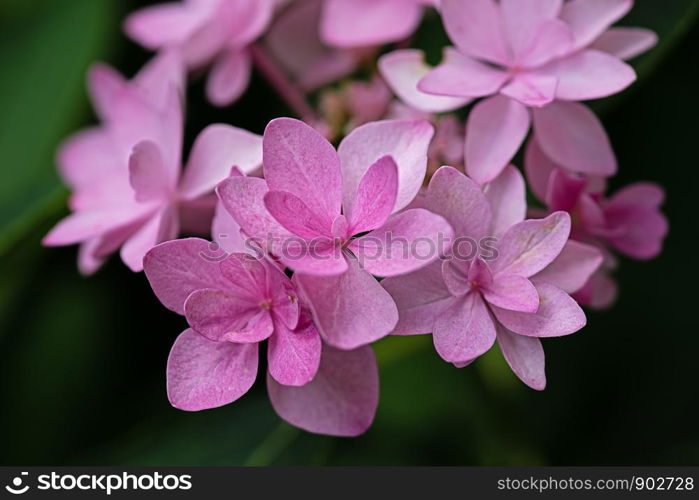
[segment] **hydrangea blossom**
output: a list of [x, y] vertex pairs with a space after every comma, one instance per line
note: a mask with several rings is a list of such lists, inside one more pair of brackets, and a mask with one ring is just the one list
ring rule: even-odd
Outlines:
[[546, 206], [548, 212], [565, 211], [570, 213], [574, 222], [571, 235], [573, 239], [597, 246], [605, 255], [605, 264], [576, 296], [581, 303], [599, 308], [610, 306], [616, 296], [616, 285], [609, 275], [609, 271], [616, 267], [616, 261], [610, 249], [632, 258], [642, 260], [652, 259], [661, 252], [663, 241], [668, 231], [668, 223], [660, 209], [665, 197], [663, 189], [654, 183], [638, 182], [625, 187], [608, 198], [604, 194], [606, 185], [598, 179], [572, 174], [557, 167], [540, 149], [534, 138], [528, 145], [525, 164], [528, 181], [533, 191]]
[[393, 121], [375, 122], [358, 128], [345, 138], [337, 151], [317, 131], [294, 119], [277, 119], [270, 122], [264, 134], [263, 149], [264, 178], [230, 177], [219, 186], [218, 193], [225, 207], [248, 236], [257, 241], [296, 273], [294, 277], [308, 302], [321, 333], [330, 344], [343, 349], [350, 349], [373, 341], [389, 333], [397, 321], [396, 305], [372, 276], [390, 276], [410, 272], [438, 258], [446, 239], [451, 237], [451, 228], [443, 218], [423, 209], [400, 210], [410, 203], [420, 188], [426, 170], [426, 151], [433, 132], [432, 127], [425, 121]]
[[595, 248], [569, 241], [570, 218], [566, 212], [556, 212], [542, 220], [524, 220], [526, 209], [523, 178], [514, 167], [509, 167], [484, 189], [452, 167], [443, 167], [433, 176], [424, 202], [429, 209], [444, 216], [454, 227], [456, 237], [449, 257], [411, 274], [386, 279], [382, 283], [397, 302], [400, 318], [394, 334], [401, 335], [432, 333], [436, 350], [443, 359], [460, 367], [467, 365], [491, 348], [496, 339], [508, 363], [520, 379], [532, 388], [543, 389], [545, 385], [544, 356], [539, 338], [571, 334], [582, 328], [586, 321], [584, 313], [569, 294], [578, 290], [601, 263], [602, 257]]
[[343, 436], [362, 434], [371, 425], [378, 403], [378, 374], [372, 350], [366, 346], [346, 353], [323, 345], [316, 327], [302, 304], [291, 280], [274, 264], [243, 253], [233, 253], [221, 260], [209, 257], [209, 242], [192, 238], [164, 243], [150, 250], [145, 259], [145, 272], [157, 296], [166, 307], [186, 317], [190, 327], [175, 340], [167, 364], [167, 382], [168, 398], [173, 406], [188, 411], [208, 409], [231, 403], [247, 393], [257, 377], [259, 344], [267, 339], [268, 390], [272, 405], [281, 417], [308, 431]]
[[[487, 97], [474, 107], [467, 122], [465, 153], [467, 171], [474, 180], [482, 184], [494, 179], [510, 161], [522, 143], [532, 122], [543, 147], [559, 164], [572, 171], [608, 176], [616, 172], [616, 160], [605, 131], [592, 112], [576, 102], [609, 96], [622, 90], [635, 80], [635, 72], [619, 58], [636, 55], [654, 43], [653, 35], [647, 31], [629, 30], [607, 32], [608, 27], [628, 12], [632, 5], [632, 0], [572, 0], [565, 3], [561, 0], [443, 0], [441, 7], [445, 29], [456, 47], [446, 49], [443, 62], [420, 79], [417, 89], [429, 94], [467, 99]], [[414, 76], [392, 60], [396, 72], [391, 78], [394, 89], [405, 89], [412, 85]]]
[[184, 0], [147, 7], [131, 14], [125, 21], [124, 28], [127, 35], [146, 48], [153, 50], [167, 50], [176, 51], [191, 69], [212, 65], [206, 88], [208, 98], [213, 104], [221, 106], [229, 104], [237, 99], [247, 87], [251, 72], [251, 57], [248, 46], [264, 33], [271, 19], [274, 8], [274, 0]]
[[261, 165], [261, 137], [228, 125], [211, 125], [202, 132], [195, 142], [186, 169], [182, 172], [181, 163], [183, 116], [180, 88], [173, 83], [161, 94], [165, 82], [182, 81], [176, 57], [170, 54], [156, 61], [132, 82], [126, 82], [112, 70], [103, 66], [95, 66], [90, 74], [89, 84], [95, 107], [102, 121], [102, 125], [80, 133], [68, 140], [59, 153], [59, 169], [73, 190], [70, 201], [71, 215], [59, 222], [44, 239], [44, 244], [51, 246], [81, 243], [79, 266], [82, 272], [89, 274], [97, 269], [108, 255], [120, 248], [121, 259], [134, 271], [141, 271], [144, 254], [155, 245], [177, 237], [181, 229], [188, 231], [209, 227], [215, 200], [211, 195], [215, 186], [227, 176], [231, 166], [236, 165], [248, 173]]

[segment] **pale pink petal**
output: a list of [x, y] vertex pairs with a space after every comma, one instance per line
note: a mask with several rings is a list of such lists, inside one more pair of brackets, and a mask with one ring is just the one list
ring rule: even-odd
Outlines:
[[168, 183], [168, 176], [159, 147], [151, 141], [144, 141], [135, 145], [132, 153], [129, 159], [129, 178], [131, 186], [133, 187], [135, 199], [139, 202], [143, 202], [163, 200], [168, 196], [170, 187]]
[[500, 6], [502, 14], [502, 20], [505, 30], [507, 39], [516, 61], [521, 61], [524, 54], [529, 50], [542, 26], [545, 22], [557, 18], [564, 0], [500, 0]]
[[577, 301], [581, 304], [597, 310], [604, 310], [609, 308], [616, 302], [619, 292], [617, 283], [604, 270], [598, 270], [590, 279], [573, 297]]
[[351, 349], [374, 342], [390, 333], [398, 322], [398, 313], [395, 303], [387, 291], [383, 289], [377, 280], [361, 268], [356, 260], [348, 259], [348, 270], [344, 274], [330, 277], [321, 277], [299, 274], [293, 276], [308, 302], [320, 333], [327, 342], [340, 349]]
[[573, 40], [573, 35], [570, 29], [566, 23], [558, 19], [549, 19], [540, 26], [530, 46], [522, 55], [520, 65], [529, 68], [537, 68], [553, 60], [561, 57], [569, 53]]
[[567, 335], [576, 332], [585, 326], [586, 322], [585, 314], [573, 298], [556, 286], [546, 283], [536, 285], [540, 300], [540, 304], [536, 313], [527, 313], [511, 311], [493, 306], [490, 307], [499, 322], [514, 333], [535, 337], [551, 337]]
[[494, 0], [442, 0], [441, 5], [442, 18], [448, 35], [463, 53], [475, 58], [482, 59], [506, 66], [511, 60], [505, 37], [499, 6]]
[[574, 293], [580, 290], [601, 265], [603, 260], [603, 255], [596, 247], [575, 241], [569, 240], [565, 245], [563, 249], [556, 259], [544, 269], [531, 278], [534, 283], [550, 283], [570, 294]]
[[631, 59], [653, 48], [658, 42], [658, 35], [651, 30], [643, 28], [627, 27], [616, 27], [609, 29], [600, 35], [590, 46], [590, 48], [605, 52], [624, 60]]
[[351, 206], [345, 206], [344, 210], [348, 218], [349, 227], [348, 232], [353, 235], [375, 229], [384, 224], [392, 212], [395, 205], [398, 188], [398, 168], [392, 157], [386, 155], [375, 162], [363, 176], [358, 187], [357, 193]]
[[190, 326], [200, 334], [210, 340], [218, 342], [253, 343], [260, 342], [270, 337], [274, 330], [274, 325], [269, 311], [263, 309], [257, 304], [246, 298], [242, 298], [225, 291], [210, 289], [204, 289], [193, 292], [185, 301], [185, 315]]
[[497, 332], [497, 340], [501, 351], [505, 359], [512, 370], [526, 385], [536, 390], [542, 390], [546, 387], [545, 364], [545, 357], [541, 341], [537, 338], [519, 335], [515, 334], [500, 326]]
[[242, 172], [248, 174], [257, 169], [262, 164], [262, 137], [239, 128], [223, 124], [213, 124], [204, 129], [195, 140], [189, 160], [179, 187], [180, 194], [189, 199], [197, 198], [211, 191], [222, 181], [227, 178], [232, 167], [236, 167]]
[[417, 87], [419, 91], [438, 96], [469, 98], [488, 96], [494, 94], [507, 82], [510, 77], [507, 73], [464, 55], [451, 47], [444, 50], [444, 57], [442, 63], [427, 73], [418, 83]]
[[[469, 279], [468, 273], [471, 269], [470, 262], [453, 259], [449, 259], [442, 262], [442, 277], [447, 289], [453, 296], [458, 297], [469, 293], [473, 288], [473, 284]], [[489, 270], [486, 270], [490, 278]]]
[[275, 326], [275, 332], [270, 338], [268, 344], [268, 363], [270, 375], [279, 383], [286, 386], [303, 386], [312, 380], [317, 374], [321, 358], [321, 352], [322, 344], [320, 336], [314, 324], [310, 318], [303, 316], [300, 320], [299, 325], [294, 331], [290, 330], [284, 325], [277, 322]]
[[241, 50], [231, 49], [220, 55], [211, 68], [206, 85], [206, 94], [210, 102], [215, 105], [221, 107], [229, 105], [238, 99], [246, 89], [249, 83], [251, 75], [252, 65], [250, 53], [246, 50]]
[[211, 243], [205, 240], [197, 238], [189, 238], [165, 242], [158, 245], [149, 251], [144, 259], [144, 268], [145, 274], [155, 294], [165, 307], [180, 314], [184, 315], [184, 303], [188, 296], [195, 291], [207, 288], [226, 290], [230, 285], [230, 281], [224, 277], [220, 270], [220, 257], [212, 256]]
[[538, 143], [545, 155], [557, 164], [571, 171], [594, 175], [609, 176], [614, 174], [617, 169], [617, 162], [606, 132], [599, 120], [590, 109], [580, 103], [564, 102], [554, 102], [543, 108], [534, 110], [534, 126]]
[[439, 315], [434, 326], [433, 341], [438, 354], [447, 362], [460, 363], [472, 360], [488, 351], [492, 346], [496, 338], [495, 326], [486, 306], [479, 293], [470, 293], [464, 297], [459, 299]]
[[633, 0], [569, 0], [564, 6], [561, 12], [561, 17], [572, 29], [574, 36], [574, 44], [573, 49], [579, 49], [591, 43], [610, 26], [629, 12], [633, 5]]
[[422, 185], [427, 167], [427, 151], [434, 132], [433, 128], [426, 120], [387, 120], [369, 123], [357, 128], [344, 138], [338, 149], [342, 169], [343, 199], [344, 206], [351, 206], [362, 178], [367, 170], [380, 158], [387, 155], [391, 156], [398, 166], [398, 192], [394, 212], [404, 208], [414, 199]]
[[270, 189], [292, 193], [303, 201], [313, 213], [330, 224], [335, 215], [339, 215], [342, 201], [343, 180], [337, 153], [329, 142], [316, 131], [301, 121], [288, 118], [277, 118], [268, 124], [263, 137], [263, 152], [264, 174]]
[[484, 299], [489, 303], [500, 308], [514, 311], [527, 312], [527, 313], [536, 312], [539, 306], [539, 297], [535, 287], [528, 279], [515, 275], [507, 275], [498, 277], [488, 286], [484, 286], [482, 291]]
[[440, 168], [433, 176], [428, 187], [426, 199], [426, 208], [431, 211], [445, 218], [451, 225], [457, 238], [469, 237], [477, 240], [489, 234], [492, 218], [492, 212], [487, 199], [478, 185], [454, 168], [445, 166]]
[[510, 164], [503, 170], [499, 176], [485, 186], [484, 191], [485, 196], [491, 208], [492, 220], [490, 231], [490, 235], [498, 238], [510, 227], [524, 220], [527, 208], [525, 183], [520, 171]]
[[505, 96], [497, 96], [482, 101], [475, 106], [469, 116], [466, 128], [465, 157], [467, 172], [472, 179], [481, 184], [491, 181], [499, 174], [512, 159], [525, 139], [530, 125], [530, 116], [526, 107], [519, 103]]
[[477, 258], [470, 262], [467, 272], [467, 279], [472, 284], [481, 287], [490, 287], [493, 283], [493, 275], [488, 264], [481, 258]]
[[326, 345], [323, 348], [319, 370], [315, 378], [305, 386], [295, 387], [281, 385], [268, 374], [267, 387], [271, 403], [278, 415], [291, 424], [313, 433], [350, 437], [357, 436], [365, 432], [371, 425], [378, 406], [379, 388], [378, 370], [375, 357], [371, 347], [366, 346], [349, 352], [335, 349]]
[[431, 95], [418, 90], [418, 82], [431, 71], [431, 67], [424, 62], [424, 53], [417, 49], [405, 49], [394, 51], [379, 58], [378, 63], [381, 74], [396, 95], [400, 98], [402, 102], [414, 109], [427, 112], [442, 112], [451, 111], [467, 104], [471, 99], [455, 97]]
[[146, 7], [129, 15], [124, 24], [124, 30], [128, 36], [148, 49], [154, 50], [165, 46], [183, 42], [205, 23], [210, 13], [209, 9], [203, 8], [195, 2], [174, 2]]
[[145, 256], [148, 251], [158, 244], [176, 238], [179, 233], [179, 220], [176, 207], [172, 207], [166, 206], [152, 217], [137, 231], [127, 240], [121, 248], [120, 255], [123, 262], [134, 272], [139, 272], [143, 270], [143, 261]]
[[159, 109], [163, 109], [168, 105], [169, 92], [173, 87], [184, 93], [186, 81], [186, 68], [180, 53], [175, 49], [161, 51], [147, 62], [132, 79], [131, 83], [139, 92], [147, 102], [152, 103]]
[[374, 0], [326, 0], [321, 18], [320, 31], [322, 40], [329, 45], [339, 47], [361, 47], [378, 45], [403, 39], [410, 35], [417, 27], [422, 15], [422, 7], [415, 2], [410, 2], [391, 0], [378, 1]]
[[662, 250], [663, 241], [669, 230], [668, 220], [654, 205], [627, 204], [620, 200], [613, 199], [611, 203], [604, 208], [604, 214], [608, 226], [614, 233], [609, 239], [610, 243], [619, 251], [636, 259], [645, 260], [656, 257]]
[[408, 335], [432, 333], [435, 319], [454, 301], [452, 295], [446, 287], [442, 275], [442, 262], [437, 261], [415, 272], [400, 276], [387, 278], [381, 281], [381, 285], [390, 293], [398, 308], [399, 320], [392, 334], [397, 335]]
[[608, 207], [618, 207], [634, 205], [644, 206], [648, 208], [657, 208], [661, 206], [665, 199], [665, 192], [662, 187], [656, 184], [648, 182], [636, 182], [617, 191], [605, 204]]
[[100, 63], [95, 63], [88, 69], [87, 84], [92, 104], [97, 114], [101, 120], [106, 121], [110, 119], [115, 104], [118, 100], [120, 94], [128, 84], [124, 77], [110, 66]]
[[223, 206], [223, 204], [219, 201], [216, 206], [215, 213], [212, 223], [211, 232], [212, 240], [218, 245], [220, 250], [225, 253], [231, 253], [235, 252], [242, 253], [250, 253], [254, 250], [246, 244], [246, 239], [242, 233], [241, 227]]
[[[82, 130], [72, 135], [61, 144], [56, 155], [57, 167], [62, 178], [73, 190], [85, 187], [90, 190], [94, 188], [104, 176], [117, 171], [123, 176], [123, 165], [119, 158], [115, 158], [116, 151], [109, 134], [101, 127], [95, 127]], [[128, 186], [128, 180], [121, 183]]]
[[238, 0], [235, 2], [223, 2], [224, 11], [223, 16], [227, 24], [228, 37], [227, 42], [229, 48], [239, 48], [250, 44], [253, 42], [265, 32], [272, 18], [275, 6], [278, 0]]
[[264, 204], [270, 214], [283, 226], [288, 230], [304, 239], [311, 240], [315, 238], [323, 238], [328, 239], [331, 233], [331, 227], [326, 218], [322, 218], [314, 213], [300, 198], [289, 192], [272, 190], [266, 193], [264, 197]]
[[532, 135], [526, 147], [524, 157], [524, 169], [528, 186], [536, 197], [543, 202], [546, 198], [549, 183], [549, 179], [553, 171], [559, 168], [542, 150], [535, 135]]
[[602, 98], [615, 94], [625, 89], [636, 80], [636, 74], [632, 67], [615, 56], [596, 50], [584, 50], [573, 55], [559, 60], [542, 69], [543, 73], [548, 73], [558, 78], [558, 85], [556, 91], [556, 99], [566, 101], [578, 101]]
[[545, 106], [554, 100], [558, 83], [558, 78], [554, 76], [534, 73], [524, 73], [514, 78], [511, 82], [501, 89], [502, 94], [516, 100], [522, 104], [531, 107], [541, 107]]
[[525, 277], [530, 277], [542, 270], [548, 265], [560, 254], [570, 234], [571, 223], [569, 214], [565, 212], [556, 212], [544, 219], [526, 220], [512, 227], [506, 232], [498, 243], [499, 256], [492, 264], [493, 272], [497, 275], [514, 274]]
[[256, 379], [258, 360], [258, 344], [239, 344], [224, 342], [212, 342], [191, 329], [187, 329], [176, 339], [169, 356], [167, 366], [167, 392], [170, 403], [176, 408], [187, 411], [197, 411], [226, 405], [238, 399], [248, 391]]

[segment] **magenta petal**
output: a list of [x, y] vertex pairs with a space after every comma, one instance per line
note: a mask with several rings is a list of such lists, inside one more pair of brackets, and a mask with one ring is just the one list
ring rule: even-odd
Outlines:
[[499, 255], [492, 265], [494, 274], [500, 275], [514, 274], [526, 277], [530, 277], [542, 270], [554, 260], [562, 250], [569, 237], [571, 225], [569, 213], [557, 211], [544, 219], [526, 220], [510, 228], [503, 236], [498, 245]]
[[498, 327], [497, 340], [501, 351], [505, 359], [512, 370], [526, 385], [536, 390], [542, 390], [546, 387], [545, 364], [545, 357], [541, 341], [537, 338], [524, 336], [513, 333], [502, 327]]
[[572, 212], [586, 188], [587, 180], [581, 176], [576, 176], [568, 173], [560, 169], [556, 169], [551, 172], [548, 188], [546, 195], [545, 202], [549, 210], [554, 211], [563, 211]]
[[226, 342], [212, 342], [191, 329], [187, 329], [176, 339], [169, 356], [167, 366], [167, 391], [170, 402], [174, 407], [187, 411], [197, 411], [226, 405], [238, 399], [248, 391], [256, 379], [258, 360], [258, 344], [238, 344]]
[[573, 49], [579, 49], [591, 43], [610, 26], [625, 15], [632, 8], [633, 0], [572, 0], [565, 3], [560, 16], [572, 29], [574, 36], [574, 42]]
[[323, 238], [327, 239], [331, 234], [331, 224], [328, 223], [327, 217], [322, 218], [314, 213], [301, 199], [291, 193], [283, 191], [270, 191], [265, 194], [264, 199], [265, 206], [270, 214], [283, 226], [288, 230], [306, 240], [312, 240], [315, 238]]
[[483, 288], [483, 297], [489, 303], [500, 308], [509, 310], [529, 313], [536, 312], [539, 306], [539, 297], [536, 288], [528, 279], [515, 275], [504, 275], [496, 278], [493, 283]]
[[460, 363], [474, 359], [488, 351], [492, 346], [496, 338], [495, 326], [486, 306], [479, 293], [470, 293], [456, 301], [447, 309], [440, 314], [435, 323], [433, 337], [435, 347], [440, 356], [446, 361], [454, 363]]
[[499, 176], [485, 186], [484, 193], [491, 207], [492, 219], [490, 234], [498, 239], [510, 227], [524, 220], [527, 208], [525, 183], [520, 171], [511, 165], [504, 169]]
[[437, 261], [413, 273], [384, 279], [380, 283], [390, 294], [397, 305], [399, 316], [398, 323], [392, 333], [396, 335], [431, 334], [436, 319], [454, 300], [442, 277], [442, 261]]
[[236, 48], [230, 49], [222, 54], [214, 64], [208, 77], [206, 88], [206, 93], [209, 100], [212, 104], [222, 107], [230, 104], [237, 100], [243, 93], [246, 89], [249, 83], [252, 70], [252, 63], [249, 51]]
[[615, 156], [605, 130], [597, 117], [584, 105], [571, 102], [554, 102], [544, 108], [534, 110], [534, 126], [538, 143], [545, 154], [557, 164], [571, 171], [594, 175], [610, 176], [614, 174], [618, 168]]
[[321, 356], [322, 342], [316, 327], [310, 318], [303, 316], [295, 330], [290, 330], [280, 322], [275, 323], [275, 332], [270, 338], [268, 344], [268, 355], [269, 373], [277, 383], [287, 386], [303, 386], [312, 380], [318, 372]]
[[351, 235], [373, 230], [385, 223], [392, 212], [395, 205], [398, 188], [398, 168], [392, 157], [384, 156], [375, 162], [363, 176], [360, 182], [355, 199], [350, 207], [344, 207], [349, 219], [349, 231]]
[[289, 423], [310, 432], [338, 436], [352, 437], [362, 434], [370, 427], [378, 406], [379, 386], [378, 370], [375, 357], [371, 348], [367, 346], [351, 351], [341, 351], [325, 345], [322, 352], [320, 365], [317, 375], [312, 381], [301, 387], [292, 387], [279, 384], [272, 376], [267, 376], [267, 384], [270, 400], [277, 414]]
[[395, 303], [386, 290], [367, 272], [361, 269], [357, 261], [353, 259], [348, 259], [348, 270], [343, 274], [336, 276], [319, 277], [300, 274], [296, 274], [294, 278], [308, 302], [320, 333], [329, 344], [341, 349], [351, 349], [374, 342], [390, 333], [398, 322], [398, 313]]
[[598, 270], [585, 285], [585, 286], [575, 293], [573, 297], [581, 304], [597, 310], [605, 310], [612, 306], [615, 302], [618, 296], [618, 286], [614, 279], [607, 274], [602, 270]]
[[365, 270], [375, 275], [384, 277], [405, 274], [425, 266], [437, 259], [447, 250], [454, 234], [452, 228], [444, 218], [424, 209], [411, 209], [393, 216], [381, 227], [351, 242], [348, 247], [355, 255]]
[[651, 30], [643, 28], [625, 27], [615, 27], [607, 30], [594, 41], [590, 46], [590, 48], [605, 52], [624, 60], [631, 59], [653, 48], [658, 42], [658, 35]]
[[586, 322], [585, 314], [575, 300], [559, 288], [547, 283], [538, 283], [536, 287], [539, 295], [540, 303], [537, 313], [528, 313], [512, 311], [492, 306], [490, 307], [498, 321], [508, 329], [515, 333], [535, 337], [551, 337], [567, 335], [578, 331], [585, 326]]
[[266, 284], [267, 282], [268, 266], [265, 262], [245, 253], [233, 253], [221, 260], [219, 266], [220, 272], [229, 282], [224, 289], [229, 291], [239, 297], [244, 297], [254, 302], [264, 300], [267, 296]]
[[658, 255], [662, 249], [662, 245], [669, 228], [667, 219], [659, 210], [652, 205], [636, 204], [627, 204], [620, 199], [613, 199], [605, 208], [604, 213], [608, 226], [614, 232], [609, 238], [610, 243], [619, 251], [634, 258], [643, 260], [652, 258]]
[[316, 131], [301, 121], [288, 118], [280, 118], [271, 121], [266, 128], [263, 139], [263, 151], [264, 173], [270, 190], [288, 192], [300, 198], [316, 216], [331, 223], [333, 217], [340, 214], [342, 199], [342, 176], [338, 155], [330, 143]]
[[207, 288], [227, 289], [230, 283], [221, 273], [219, 266], [219, 260], [212, 258], [211, 244], [205, 240], [196, 238], [189, 238], [170, 241], [160, 244], [149, 251], [144, 259], [144, 268], [145, 274], [157, 297], [167, 308], [180, 314], [184, 314], [184, 303], [188, 296], [194, 291]]
[[467, 172], [472, 179], [481, 184], [491, 181], [500, 173], [511, 160], [520, 147], [526, 136], [530, 125], [530, 116], [527, 108], [518, 102], [504, 96], [499, 95], [482, 101], [475, 106], [470, 115], [466, 127], [465, 158]]
[[597, 248], [577, 241], [569, 240], [565, 245], [563, 249], [556, 259], [543, 270], [535, 275], [531, 280], [535, 283], [550, 283], [571, 294], [580, 290], [601, 265], [603, 260], [603, 255]]

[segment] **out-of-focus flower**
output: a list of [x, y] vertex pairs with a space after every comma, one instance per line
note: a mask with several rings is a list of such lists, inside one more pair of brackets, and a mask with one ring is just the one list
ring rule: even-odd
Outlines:
[[597, 246], [606, 254], [605, 265], [577, 296], [583, 304], [599, 308], [610, 306], [616, 296], [616, 286], [607, 274], [616, 267], [616, 260], [610, 251], [614, 250], [631, 258], [642, 260], [652, 259], [661, 252], [663, 241], [668, 231], [668, 221], [659, 209], [665, 198], [664, 190], [656, 184], [647, 182], [638, 182], [623, 188], [608, 198], [604, 195], [605, 185], [597, 179], [569, 173], [563, 170], [544, 155], [535, 136], [528, 146], [525, 161], [527, 177], [532, 190], [546, 206], [548, 212], [563, 211], [570, 213], [573, 221], [571, 237], [576, 240]]
[[343, 48], [373, 46], [380, 45], [405, 39], [413, 33], [420, 23], [426, 6], [437, 6], [440, 0], [325, 0], [321, 19], [320, 30], [322, 40], [329, 45]]
[[456, 237], [447, 258], [408, 275], [388, 278], [381, 283], [396, 301], [400, 318], [394, 334], [403, 335], [432, 333], [436, 350], [443, 359], [460, 367], [468, 364], [491, 348], [496, 339], [508, 363], [520, 379], [532, 388], [543, 389], [545, 385], [544, 356], [539, 338], [566, 335], [577, 331], [585, 325], [585, 315], [569, 294], [579, 290], [601, 263], [602, 257], [595, 248], [575, 242], [569, 242], [570, 218], [566, 212], [557, 212], [542, 220], [524, 220], [526, 208], [524, 182], [518, 171], [510, 166], [483, 189], [463, 174], [450, 167], [443, 167], [432, 177], [425, 200], [427, 208], [445, 217], [454, 228]]
[[86, 274], [96, 271], [108, 255], [120, 248], [121, 258], [133, 271], [141, 271], [144, 254], [156, 244], [175, 238], [183, 227], [186, 231], [209, 226], [214, 206], [213, 189], [229, 172], [234, 164], [247, 173], [260, 166], [262, 157], [261, 137], [227, 125], [213, 125], [205, 129], [196, 140], [184, 173], [181, 166], [183, 119], [181, 96], [181, 72], [175, 55], [166, 54], [146, 68], [130, 83], [107, 67], [97, 66], [90, 71], [89, 85], [95, 108], [102, 121], [101, 125], [76, 134], [63, 145], [58, 156], [59, 171], [73, 191], [70, 200], [71, 215], [59, 222], [44, 239], [44, 245], [56, 246], [80, 243], [79, 268]]
[[207, 84], [207, 96], [214, 105], [222, 106], [232, 103], [243, 93], [249, 82], [251, 71], [251, 57], [247, 47], [265, 32], [274, 10], [273, 0], [183, 0], [146, 7], [133, 13], [125, 21], [124, 30], [134, 41], [151, 50], [170, 50], [179, 53], [189, 68], [194, 69], [208, 65], [212, 65]]
[[284, 118], [271, 121], [264, 134], [263, 151], [265, 179], [231, 177], [219, 186], [218, 193], [224, 205], [248, 237], [253, 238], [295, 272], [294, 278], [308, 302], [323, 338], [338, 348], [349, 349], [369, 343], [387, 334], [395, 325], [398, 316], [393, 301], [372, 276], [390, 276], [412, 271], [437, 259], [445, 240], [451, 236], [451, 228], [443, 218], [422, 209], [408, 210], [395, 214], [411, 202], [420, 188], [426, 167], [426, 151], [434, 130], [427, 122], [414, 120], [374, 122], [357, 128], [343, 140], [337, 152], [320, 134], [300, 121]]
[[166, 242], [152, 249], [145, 258], [145, 272], [155, 293], [166, 307], [186, 317], [190, 327], [179, 336], [172, 347], [167, 366], [167, 392], [172, 405], [183, 410], [195, 411], [217, 407], [234, 402], [248, 391], [257, 377], [259, 344], [266, 339], [268, 367], [267, 384], [272, 404], [280, 416], [295, 425], [312, 432], [344, 436], [354, 436], [362, 433], [371, 425], [378, 403], [378, 374], [373, 352], [369, 346], [345, 353], [323, 345], [315, 325], [303, 307], [292, 281], [273, 264], [244, 253], [232, 253], [222, 260], [209, 258], [210, 245], [207, 241], [193, 238]]

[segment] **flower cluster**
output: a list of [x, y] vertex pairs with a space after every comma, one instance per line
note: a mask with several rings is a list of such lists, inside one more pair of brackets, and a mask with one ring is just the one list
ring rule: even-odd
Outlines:
[[[130, 38], [158, 54], [130, 81], [103, 64], [90, 69], [87, 86], [100, 123], [69, 138], [58, 151], [58, 170], [71, 189], [70, 214], [43, 239], [46, 246], [80, 244], [78, 267], [83, 274], [94, 273], [115, 251], [133, 272], [143, 271], [163, 306], [185, 317], [188, 327], [175, 341], [167, 363], [167, 393], [172, 406], [192, 412], [228, 404], [245, 395], [257, 378], [261, 343], [266, 341], [267, 390], [273, 407], [284, 420], [311, 432], [343, 436], [357, 436], [370, 427], [379, 404], [379, 376], [371, 344], [388, 335], [431, 334], [438, 356], [457, 367], [465, 367], [497, 345], [514, 373], [527, 385], [541, 391], [546, 385], [542, 339], [575, 333], [587, 324], [582, 307], [609, 308], [618, 294], [612, 275], [620, 254], [638, 259], [653, 259], [660, 251], [669, 226], [660, 209], [665, 193], [654, 183], [636, 183], [605, 196], [607, 179], [617, 172], [617, 162], [606, 132], [591, 110], [579, 102], [618, 94], [637, 78], [626, 60], [654, 46], [655, 34], [645, 29], [610, 27], [632, 8], [632, 0], [186, 0], [147, 7], [128, 16], [123, 27]], [[299, 117], [271, 119], [262, 136], [225, 124], [210, 124], [196, 138], [183, 168], [184, 114], [188, 75], [210, 67], [205, 91], [212, 105], [228, 106], [245, 92], [255, 67]], [[442, 63], [430, 68], [420, 48], [407, 48], [426, 13], [440, 17], [454, 47], [445, 47]], [[524, 175], [511, 163], [524, 143]], [[360, 67], [369, 80], [351, 80]], [[527, 189], [539, 203], [527, 206]]]

